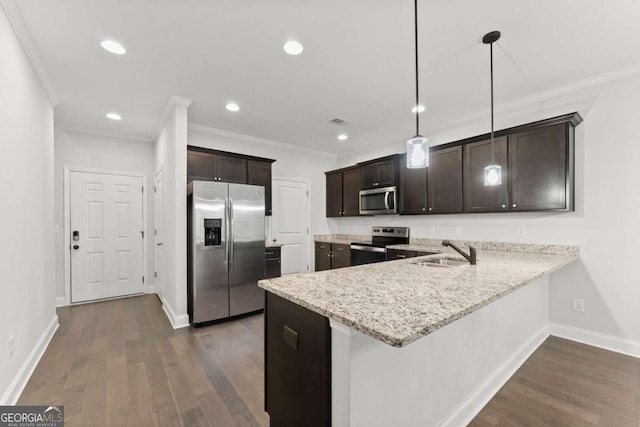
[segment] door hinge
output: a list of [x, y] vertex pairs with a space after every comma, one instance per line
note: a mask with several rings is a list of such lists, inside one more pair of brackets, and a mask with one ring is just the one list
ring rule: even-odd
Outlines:
[[306, 190], [305, 192], [307, 197], [309, 197], [309, 190]]
[[144, 187], [141, 187], [141, 190], [143, 194], [144, 192]]
[[310, 267], [307, 263], [306, 270], [308, 271]]
[[142, 280], [143, 285], [145, 282], [145, 278], [143, 275]]
[[157, 187], [155, 186], [153, 186], [153, 190], [155, 194], [157, 191]]
[[307, 234], [309, 234], [309, 228], [307, 228]]
[[157, 272], [158, 271], [154, 272], [154, 277], [157, 278]]
[[154, 229], [154, 235], [158, 236], [157, 235], [157, 229]]
[[144, 237], [144, 231], [141, 231], [141, 235], [143, 239]]

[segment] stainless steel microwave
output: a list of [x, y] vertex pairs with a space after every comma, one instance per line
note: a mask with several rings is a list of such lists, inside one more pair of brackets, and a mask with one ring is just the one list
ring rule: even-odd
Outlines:
[[389, 214], [393, 214], [397, 213], [397, 193], [395, 185], [389, 187], [377, 188], [373, 189], [363, 190], [359, 191], [359, 208], [360, 214], [366, 215]]

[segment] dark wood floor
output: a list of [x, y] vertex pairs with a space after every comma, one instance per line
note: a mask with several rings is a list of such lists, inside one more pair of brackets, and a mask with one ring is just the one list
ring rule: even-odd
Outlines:
[[549, 337], [483, 409], [470, 425], [475, 427], [496, 426], [561, 426], [640, 427], [640, 360], [630, 357], [555, 337]]
[[257, 315], [230, 322], [199, 328], [172, 329], [155, 294], [122, 299], [57, 309], [60, 326], [17, 404], [64, 404], [66, 426], [220, 426], [268, 426], [269, 422], [263, 406], [264, 387], [263, 378], [263, 315]]
[[[17, 404], [65, 404], [66, 426], [257, 426], [268, 426], [268, 416], [263, 410], [263, 316], [259, 315], [203, 328], [172, 330], [155, 295], [137, 297], [71, 307], [58, 308], [60, 326]], [[640, 427], [640, 360], [550, 336], [473, 421], [470, 426], [563, 426]]]

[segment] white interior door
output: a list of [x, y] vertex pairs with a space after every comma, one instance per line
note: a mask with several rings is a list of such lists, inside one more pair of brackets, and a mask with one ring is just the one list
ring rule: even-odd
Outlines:
[[309, 192], [308, 183], [274, 179], [273, 186], [272, 240], [282, 245], [281, 252], [281, 274], [287, 274], [309, 271]]
[[143, 180], [141, 176], [129, 176], [101, 173], [71, 171], [69, 185], [71, 250], [71, 302], [75, 303], [140, 293], [144, 291], [143, 278]]
[[163, 190], [163, 170], [161, 169], [156, 175], [154, 181], [154, 221], [155, 257], [155, 281], [156, 291], [159, 297], [163, 297], [164, 272], [163, 253], [164, 246], [163, 231], [164, 227]]

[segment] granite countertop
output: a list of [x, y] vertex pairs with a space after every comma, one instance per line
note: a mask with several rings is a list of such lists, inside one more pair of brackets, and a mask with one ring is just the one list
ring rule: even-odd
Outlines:
[[483, 246], [493, 249], [478, 249], [478, 265], [446, 266], [433, 267], [416, 265], [416, 261], [447, 257], [463, 258], [450, 248], [435, 245], [435, 241], [403, 246], [401, 249], [432, 251], [436, 249], [444, 253], [312, 273], [288, 275], [284, 277], [259, 281], [259, 286], [266, 290], [394, 347], [402, 347], [454, 321], [579, 258], [578, 248], [569, 246], [494, 244], [485, 241]]
[[349, 244], [353, 242], [357, 242], [370, 243], [372, 238], [369, 236], [358, 235], [336, 234], [331, 235], [314, 235], [314, 241], [316, 242], [336, 244]]
[[282, 246], [280, 243], [271, 242], [269, 241], [265, 241], [265, 248], [278, 248]]

